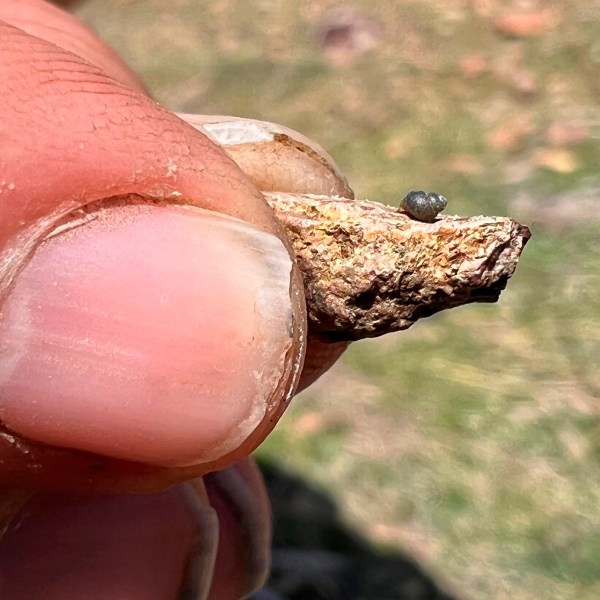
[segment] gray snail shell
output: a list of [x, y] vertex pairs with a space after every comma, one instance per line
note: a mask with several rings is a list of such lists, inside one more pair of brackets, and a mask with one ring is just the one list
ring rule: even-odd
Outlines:
[[447, 205], [447, 200], [445, 197], [433, 192], [429, 193], [422, 191], [410, 191], [400, 203], [399, 208], [415, 219], [426, 222], [433, 222], [437, 216]]

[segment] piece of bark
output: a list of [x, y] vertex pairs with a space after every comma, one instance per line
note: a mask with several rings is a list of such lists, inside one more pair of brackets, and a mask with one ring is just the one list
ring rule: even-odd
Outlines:
[[509, 218], [479, 216], [470, 218], [442, 216], [432, 223], [418, 222], [394, 208], [378, 203], [320, 196], [279, 193], [264, 193], [268, 202], [285, 228], [296, 254], [298, 264], [303, 276], [311, 334], [329, 341], [348, 341], [377, 336], [408, 328], [419, 319], [452, 307], [473, 302], [495, 302], [515, 270], [519, 256], [530, 235], [528, 228]]

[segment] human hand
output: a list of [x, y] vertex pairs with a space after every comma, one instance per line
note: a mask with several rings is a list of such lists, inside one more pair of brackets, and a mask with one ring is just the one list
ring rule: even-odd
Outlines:
[[[267, 502], [259, 474], [245, 458], [271, 430], [298, 386], [307, 342], [301, 281], [281, 229], [257, 189], [224, 152], [191, 127], [150, 100], [131, 71], [78, 21], [40, 0], [0, 4], [0, 134], [2, 138], [0, 192], [1, 308], [0, 319], [0, 448], [3, 520], [6, 530], [0, 544], [0, 592], [3, 599], [121, 598], [149, 600], [180, 597], [238, 598], [260, 583], [268, 562], [269, 520]], [[303, 385], [313, 379], [341, 353], [343, 345], [331, 350], [312, 340], [307, 351]]]

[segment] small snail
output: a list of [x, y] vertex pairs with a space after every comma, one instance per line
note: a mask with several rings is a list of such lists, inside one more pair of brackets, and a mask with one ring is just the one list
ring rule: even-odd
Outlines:
[[425, 222], [433, 222], [438, 214], [446, 208], [447, 204], [447, 200], [445, 197], [433, 192], [427, 193], [423, 191], [410, 191], [403, 199], [400, 203], [399, 210], [406, 212], [413, 218]]

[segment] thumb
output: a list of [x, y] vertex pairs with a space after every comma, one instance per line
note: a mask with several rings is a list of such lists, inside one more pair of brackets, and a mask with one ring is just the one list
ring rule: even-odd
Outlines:
[[[3, 305], [0, 320], [0, 411], [5, 437], [14, 437], [22, 451], [23, 470], [27, 470], [27, 449], [39, 443], [53, 447], [52, 462], [45, 465], [44, 454], [36, 453], [37, 471], [30, 470], [18, 484], [35, 485], [35, 478], [48, 479], [46, 468], [56, 469], [56, 448], [85, 451], [117, 459], [167, 466], [199, 465], [197, 472], [229, 464], [258, 444], [274, 424], [295, 387], [302, 361], [304, 320], [300, 280], [270, 209], [234, 163], [206, 138], [138, 92], [126, 88], [80, 58], [8, 25], [0, 25], [0, 96], [6, 100], [0, 109], [3, 131], [3, 169], [0, 193], [0, 277]], [[9, 457], [15, 463], [14, 444]]]

